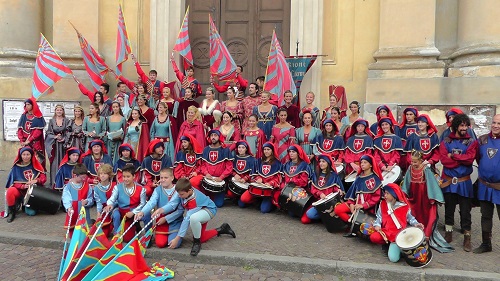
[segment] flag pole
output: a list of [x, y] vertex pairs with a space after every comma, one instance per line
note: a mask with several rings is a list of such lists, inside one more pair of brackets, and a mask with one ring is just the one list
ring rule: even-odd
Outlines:
[[70, 217], [68, 221], [67, 228], [65, 236], [65, 240], [63, 250], [59, 272], [57, 280], [61, 280], [63, 267], [65, 259], [65, 253], [67, 250], [67, 242], [69, 235], [71, 221], [74, 214], [74, 210], [72, 210], [71, 214], [70, 212]]

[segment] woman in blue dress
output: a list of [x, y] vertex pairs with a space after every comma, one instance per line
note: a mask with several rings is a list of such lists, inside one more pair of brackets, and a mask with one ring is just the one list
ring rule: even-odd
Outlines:
[[162, 140], [165, 149], [164, 154], [171, 158], [172, 163], [175, 162], [174, 141], [172, 134], [172, 123], [170, 119], [171, 118], [168, 114], [167, 110], [168, 108], [165, 102], [160, 102], [157, 109], [158, 111], [158, 115], [154, 120], [150, 129], [150, 139], [152, 140], [156, 138]]
[[303, 126], [295, 130], [296, 136], [296, 143], [301, 146], [301, 147], [311, 162], [310, 165], [311, 169], [314, 170], [315, 161], [314, 160], [313, 146], [315, 143], [315, 139], [322, 135], [321, 130], [316, 127], [313, 127], [313, 115], [310, 111], [305, 111], [302, 116], [302, 122]]
[[137, 159], [142, 163], [146, 153], [150, 140], [149, 128], [147, 123], [147, 119], [143, 116], [141, 111], [139, 107], [134, 107], [131, 112], [131, 114], [127, 122], [125, 133], [124, 143], [127, 143], [131, 145], [134, 151], [136, 151]]
[[125, 124], [126, 124], [124, 116], [122, 110], [118, 101], [114, 101], [112, 104], [112, 114], [106, 118], [107, 122], [107, 133], [106, 146], [108, 151], [108, 155], [112, 158], [112, 162], [115, 163], [119, 158], [118, 148], [122, 143], [124, 136]]
[[277, 107], [269, 102], [271, 94], [265, 90], [261, 95], [261, 104], [254, 107], [252, 114], [255, 114], [258, 118], [257, 123], [257, 127], [263, 130], [263, 131], [266, 136], [266, 140], [270, 139], [272, 133], [272, 129], [276, 122]]
[[85, 152], [89, 149], [88, 145], [94, 140], [98, 139], [102, 139], [106, 133], [106, 121], [105, 117], [100, 116], [99, 104], [95, 103], [92, 103], [89, 108], [89, 114], [85, 118], [82, 126], [82, 130], [86, 138], [86, 143]]

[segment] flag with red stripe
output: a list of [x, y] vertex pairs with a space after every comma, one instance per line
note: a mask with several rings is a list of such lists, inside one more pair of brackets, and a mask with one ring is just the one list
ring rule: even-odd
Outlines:
[[188, 31], [188, 25], [189, 5], [186, 11], [185, 16], [176, 41], [173, 49], [174, 51], [178, 51], [183, 57], [185, 62], [191, 66], [193, 66], [193, 58], [190, 43]]
[[276, 35], [275, 29], [273, 33], [270, 49], [267, 66], [266, 73], [264, 88], [265, 91], [268, 91], [278, 96], [278, 106], [282, 106], [284, 103], [284, 92], [287, 90], [293, 91], [292, 92], [295, 97], [297, 90], [293, 79], [286, 60]]
[[77, 33], [79, 41], [83, 59], [85, 67], [90, 78], [91, 83], [95, 91], [99, 91], [100, 84], [104, 83], [105, 81], [104, 75], [108, 72], [109, 68], [102, 57], [95, 50], [87, 41], [79, 31], [73, 26], [73, 27]]
[[121, 4], [119, 4], [118, 25], [117, 39], [116, 54], [116, 73], [119, 77], [122, 72], [122, 64], [128, 60], [128, 56], [131, 52], [131, 46], [129, 41], [126, 27], [122, 10]]
[[42, 33], [41, 35], [40, 43], [37, 55], [33, 74], [32, 95], [35, 99], [39, 98], [45, 93], [51, 91], [53, 85], [67, 75], [72, 73], [71, 69], [67, 66], [55, 51]]
[[234, 79], [236, 74], [236, 69], [237, 67], [234, 61], [222, 39], [218, 32], [210, 14], [209, 15], [209, 24], [210, 56], [210, 71], [212, 75], [217, 75], [220, 81], [226, 81]]

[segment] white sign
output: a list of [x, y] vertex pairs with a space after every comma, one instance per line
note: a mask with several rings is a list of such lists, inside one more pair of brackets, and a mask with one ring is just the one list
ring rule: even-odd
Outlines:
[[[24, 112], [24, 100], [3, 100], [3, 128], [4, 140], [9, 141], [20, 141], [17, 137], [18, 123], [21, 116]], [[65, 110], [65, 114], [67, 118], [73, 118], [74, 114], [73, 110], [76, 105], [80, 105], [80, 102], [72, 101], [37, 101], [39, 108], [42, 113], [47, 125], [52, 118], [55, 112], [56, 105], [60, 104], [64, 106]], [[45, 132], [47, 128], [46, 126]]]

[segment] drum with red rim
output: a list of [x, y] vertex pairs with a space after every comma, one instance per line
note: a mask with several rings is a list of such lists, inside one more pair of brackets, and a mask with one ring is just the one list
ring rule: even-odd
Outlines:
[[262, 197], [268, 197], [272, 196], [273, 191], [273, 187], [265, 184], [257, 183], [250, 183], [248, 187], [248, 189], [249, 193], [255, 196]]

